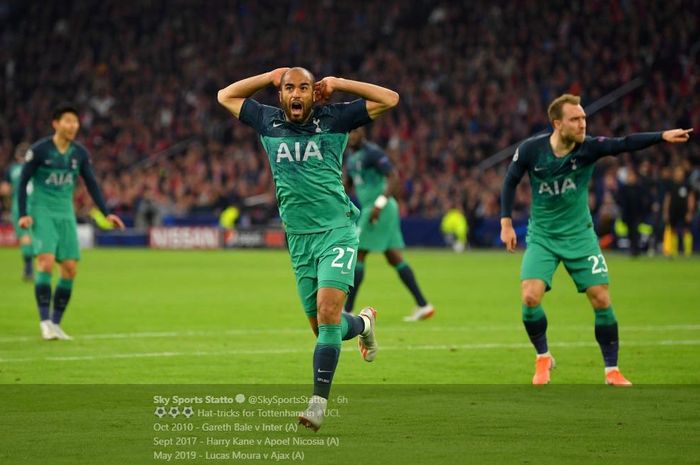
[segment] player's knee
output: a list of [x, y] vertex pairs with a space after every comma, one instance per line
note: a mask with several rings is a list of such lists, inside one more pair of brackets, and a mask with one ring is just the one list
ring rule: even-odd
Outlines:
[[338, 323], [340, 320], [340, 315], [342, 311], [342, 302], [340, 303], [334, 300], [326, 299], [328, 300], [322, 300], [318, 302], [317, 314], [317, 318], [319, 323]]
[[537, 280], [526, 280], [521, 283], [521, 299], [523, 304], [529, 307], [534, 307], [540, 304], [545, 292], [545, 283]]
[[346, 299], [347, 293], [339, 289], [327, 287], [322, 287], [317, 294], [317, 312], [318, 322], [326, 324], [336, 324], [340, 323], [342, 308]]
[[544, 292], [536, 286], [532, 285], [524, 285], [522, 289], [522, 303], [529, 307], [533, 307], [538, 306], [541, 302]]
[[62, 265], [61, 270], [61, 276], [66, 279], [75, 279], [75, 278], [77, 274], [77, 266], [73, 265]]
[[52, 256], [40, 255], [37, 258], [37, 269], [42, 272], [52, 273], [55, 260]]
[[594, 308], [606, 308], [611, 305], [611, 301], [608, 292], [601, 292], [603, 293], [595, 294], [590, 296], [590, 302]]
[[607, 286], [594, 286], [587, 289], [586, 293], [593, 308], [597, 309], [606, 308], [611, 306], [611, 302]]
[[533, 307], [538, 306], [541, 302], [542, 298], [541, 294], [533, 290], [524, 290], [522, 294], [522, 303], [529, 307]]
[[319, 322], [330, 323], [333, 319], [334, 313], [332, 305], [320, 303], [317, 310], [317, 317]]

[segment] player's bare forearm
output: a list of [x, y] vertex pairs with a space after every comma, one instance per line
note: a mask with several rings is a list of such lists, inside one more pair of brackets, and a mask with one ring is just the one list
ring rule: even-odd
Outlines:
[[348, 79], [332, 77], [328, 77], [320, 81], [322, 88], [327, 84], [330, 89], [328, 93], [321, 91], [322, 98], [329, 97], [332, 91], [339, 91], [349, 93], [367, 100], [367, 110], [370, 118], [375, 119], [379, 116], [397, 105], [399, 101], [399, 94], [393, 90], [373, 84]]
[[233, 114], [238, 119], [244, 100], [269, 85], [279, 86], [282, 75], [290, 68], [278, 68], [271, 71], [237, 81], [218, 91], [217, 98], [218, 102]]

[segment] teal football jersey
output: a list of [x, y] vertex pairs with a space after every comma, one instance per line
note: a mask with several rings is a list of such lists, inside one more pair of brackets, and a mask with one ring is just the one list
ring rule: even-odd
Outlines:
[[371, 121], [366, 109], [366, 102], [362, 98], [351, 102], [314, 107], [306, 123], [299, 124], [288, 122], [282, 109], [261, 104], [250, 98], [245, 100], [240, 113], [240, 121], [250, 126], [259, 133], [261, 142], [268, 157], [275, 185], [275, 190], [280, 216], [288, 233], [301, 234], [321, 232], [355, 223], [358, 212], [346, 194], [342, 181], [343, 155], [347, 143], [349, 131]]
[[[46, 137], [33, 145], [27, 152], [18, 190], [20, 216], [26, 215], [27, 202], [32, 215], [44, 215], [52, 217], [62, 217], [71, 218], [75, 217], [73, 198], [79, 175], [83, 177], [87, 188], [97, 207], [106, 215], [108, 211], [101, 193], [97, 185], [87, 149], [79, 143], [71, 142], [64, 154], [60, 153], [50, 137]], [[22, 182], [27, 182], [32, 181], [32, 194], [28, 201], [21, 188]]]
[[661, 133], [639, 133], [620, 138], [593, 137], [587, 136], [581, 144], [576, 144], [572, 151], [559, 158], [553, 152], [549, 139], [550, 133], [528, 139], [517, 149], [506, 175], [502, 197], [502, 216], [510, 217], [515, 187], [526, 172], [529, 174], [532, 192], [532, 203], [527, 233], [548, 236], [572, 236], [592, 229], [593, 223], [588, 204], [588, 186], [592, 176], [595, 162], [602, 157], [645, 148], [662, 140]]
[[386, 176], [392, 171], [392, 165], [387, 155], [376, 144], [369, 142], [365, 142], [357, 151], [353, 152], [348, 156], [346, 165], [348, 172], [348, 176], [352, 179], [356, 194], [362, 208], [367, 208], [372, 206], [377, 197], [381, 195], [385, 192], [387, 183]]

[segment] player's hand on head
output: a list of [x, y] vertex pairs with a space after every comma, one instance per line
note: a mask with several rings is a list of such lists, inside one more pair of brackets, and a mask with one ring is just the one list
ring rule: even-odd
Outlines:
[[688, 141], [693, 130], [692, 128], [688, 129], [676, 129], [664, 131], [662, 134], [662, 137], [664, 141], [672, 143], [683, 143]]
[[125, 226], [123, 222], [117, 215], [111, 214], [106, 217], [109, 222], [114, 226], [121, 230], [125, 229]]
[[327, 102], [331, 97], [335, 89], [335, 82], [336, 78], [332, 76], [328, 76], [315, 83], [314, 88], [314, 92], [316, 101]]
[[30, 228], [32, 226], [33, 222], [33, 218], [30, 216], [24, 216], [20, 218], [19, 217], [18, 223], [21, 228], [26, 229]]
[[287, 67], [282, 67], [273, 70], [269, 72], [269, 76], [273, 86], [277, 88], [279, 88], [281, 83], [281, 79], [285, 72], [291, 68]]

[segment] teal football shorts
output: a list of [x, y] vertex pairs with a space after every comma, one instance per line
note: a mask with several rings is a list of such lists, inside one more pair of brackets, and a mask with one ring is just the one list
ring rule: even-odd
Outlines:
[[547, 291], [551, 290], [553, 276], [560, 262], [563, 262], [565, 267], [575, 284], [578, 292], [583, 292], [591, 286], [609, 283], [608, 268], [594, 232], [590, 231], [583, 234], [570, 237], [554, 238], [537, 235], [527, 235], [527, 245], [522, 262], [520, 280], [539, 279], [545, 282]]
[[359, 238], [359, 249], [369, 251], [382, 252], [395, 249], [403, 249], [405, 246], [400, 225], [400, 216], [397, 202], [394, 198], [390, 198], [386, 206], [382, 209], [376, 223], [371, 223], [370, 219], [373, 208], [370, 206], [362, 209], [358, 222]]
[[292, 265], [296, 279], [297, 288], [304, 310], [308, 317], [316, 316], [317, 310], [317, 295], [318, 289], [325, 287], [335, 288], [347, 293], [354, 284], [354, 275], [358, 246], [358, 238], [354, 224], [318, 233], [302, 234], [287, 234], [287, 239]]

